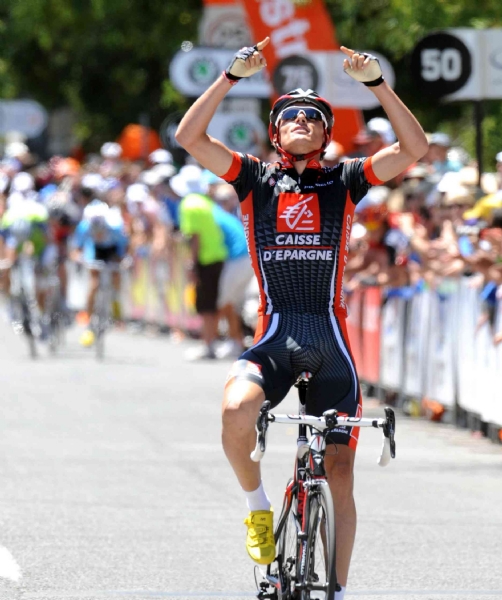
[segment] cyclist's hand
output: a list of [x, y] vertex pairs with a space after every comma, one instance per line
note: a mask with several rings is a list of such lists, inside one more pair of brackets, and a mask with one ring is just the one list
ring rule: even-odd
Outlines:
[[341, 46], [340, 50], [347, 56], [343, 63], [344, 71], [354, 79], [369, 87], [373, 87], [381, 84], [384, 80], [379, 61], [376, 57], [367, 53], [359, 52]]
[[241, 48], [233, 57], [225, 73], [226, 77], [233, 81], [237, 81], [243, 78], [251, 76], [262, 69], [266, 66], [266, 61], [261, 52], [268, 44], [271, 38], [267, 37], [266, 38], [254, 46]]

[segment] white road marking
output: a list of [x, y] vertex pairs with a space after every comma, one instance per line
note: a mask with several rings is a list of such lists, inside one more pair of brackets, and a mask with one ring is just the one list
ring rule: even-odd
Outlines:
[[[84, 591], [71, 593], [65, 592], [51, 592], [51, 598], [88, 598], [91, 592], [93, 596], [136, 596], [144, 598], [181, 598], [185, 599], [192, 598], [247, 598], [251, 597], [256, 598], [256, 592], [191, 592], [145, 591], [138, 590], [132, 591], [108, 590], [110, 591]], [[502, 598], [502, 590], [389, 590], [375, 591], [364, 590], [347, 592], [347, 597], [362, 597], [379, 596], [384, 597], [407, 596], [425, 596], [429, 598], [449, 596], [477, 598], [481, 596]], [[38, 598], [47, 598], [47, 592], [41, 593], [28, 593], [22, 597], [26, 600]]]
[[18, 581], [21, 577], [21, 570], [19, 566], [15, 560], [10, 552], [4, 547], [0, 545], [0, 578], [8, 579], [14, 581]]

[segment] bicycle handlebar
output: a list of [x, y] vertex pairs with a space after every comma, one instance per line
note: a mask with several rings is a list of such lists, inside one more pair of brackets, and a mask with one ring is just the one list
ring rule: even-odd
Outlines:
[[377, 463], [381, 466], [385, 466], [389, 464], [391, 458], [395, 458], [395, 417], [393, 409], [385, 407], [385, 418], [339, 417], [335, 410], [326, 411], [322, 417], [307, 415], [276, 415], [269, 413], [270, 401], [266, 401], [262, 406], [256, 424], [257, 440], [255, 448], [249, 457], [255, 462], [260, 462], [266, 452], [266, 435], [269, 423], [273, 422], [287, 424], [300, 424], [307, 425], [321, 432], [337, 427], [347, 426], [352, 427], [364, 427], [381, 428], [383, 432], [383, 443], [381, 453]]

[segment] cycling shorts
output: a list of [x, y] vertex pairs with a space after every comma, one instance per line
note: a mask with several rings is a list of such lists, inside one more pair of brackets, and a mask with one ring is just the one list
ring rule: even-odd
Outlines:
[[94, 246], [95, 255], [94, 260], [98, 261], [109, 262], [117, 262], [123, 258], [124, 256], [117, 245], [106, 247]]
[[[309, 371], [313, 376], [309, 383], [306, 406], [307, 415], [321, 416], [325, 410], [336, 409], [341, 416], [360, 417], [362, 413], [362, 400], [358, 378], [348, 344], [348, 339], [344, 320], [330, 315], [273, 314], [270, 319], [268, 329], [260, 341], [242, 354], [234, 364], [229, 374], [227, 382], [234, 379], [251, 381], [259, 385], [274, 408], [282, 401], [303, 371]], [[327, 439], [327, 443], [343, 444], [356, 449], [360, 428], [338, 427], [331, 431]]]

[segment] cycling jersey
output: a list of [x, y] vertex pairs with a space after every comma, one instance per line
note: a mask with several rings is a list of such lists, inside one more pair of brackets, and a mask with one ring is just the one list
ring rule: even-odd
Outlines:
[[22, 199], [15, 202], [4, 214], [0, 222], [0, 228], [1, 228], [8, 247], [20, 250], [24, 242], [28, 241], [32, 241], [35, 256], [41, 257], [47, 246], [47, 233], [48, 213], [44, 206], [34, 200], [28, 199]]
[[94, 199], [84, 210], [83, 219], [76, 227], [72, 241], [73, 246], [83, 250], [85, 260], [90, 261], [97, 259], [96, 249], [114, 249], [109, 254], [118, 259], [124, 258], [128, 245], [129, 241], [125, 232], [123, 219], [119, 210], [110, 207], [104, 203]]
[[[364, 197], [371, 186], [382, 184], [373, 171], [371, 158], [348, 160], [334, 167], [322, 168], [317, 161], [311, 160], [301, 175], [288, 162], [267, 164], [251, 156], [234, 153], [232, 165], [223, 178], [234, 186], [241, 203], [242, 217], [253, 267], [260, 286], [259, 320], [253, 347], [244, 353], [232, 369], [230, 376], [254, 381], [263, 388], [267, 398], [275, 405], [281, 401], [303, 369], [313, 373], [307, 397], [307, 410], [316, 416], [333, 407], [350, 416], [359, 416], [361, 411], [360, 389], [345, 327], [346, 308], [342, 288], [343, 279], [355, 206]], [[348, 428], [338, 428], [330, 440], [356, 448], [357, 435]]]

